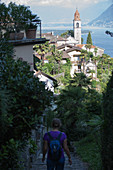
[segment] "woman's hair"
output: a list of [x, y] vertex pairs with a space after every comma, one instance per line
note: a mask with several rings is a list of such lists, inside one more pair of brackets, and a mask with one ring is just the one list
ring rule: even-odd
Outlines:
[[60, 119], [56, 118], [55, 117], [52, 121], [52, 127], [55, 128], [60, 128], [61, 127], [61, 123]]

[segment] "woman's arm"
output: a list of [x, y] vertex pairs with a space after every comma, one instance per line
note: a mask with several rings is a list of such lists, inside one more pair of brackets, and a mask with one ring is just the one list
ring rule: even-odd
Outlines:
[[67, 155], [69, 160], [69, 163], [71, 166], [72, 162], [69, 149], [67, 143], [67, 139], [65, 139], [63, 143], [63, 147], [65, 152], [66, 152]]
[[42, 162], [44, 162], [46, 153], [47, 153], [48, 147], [48, 143], [45, 139], [44, 141], [43, 148], [43, 155]]

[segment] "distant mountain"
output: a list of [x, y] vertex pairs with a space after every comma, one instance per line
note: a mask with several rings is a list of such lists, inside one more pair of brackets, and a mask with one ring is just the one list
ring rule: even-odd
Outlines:
[[88, 23], [89, 26], [102, 27], [106, 27], [113, 28], [113, 3], [108, 9], [104, 11], [101, 15], [92, 21]]

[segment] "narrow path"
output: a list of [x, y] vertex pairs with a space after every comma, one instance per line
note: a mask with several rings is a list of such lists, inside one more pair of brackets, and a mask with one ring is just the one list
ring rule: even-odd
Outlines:
[[[68, 163], [68, 159], [66, 155], [65, 157], [66, 159], [65, 166], [64, 170], [88, 170], [88, 166], [87, 163], [82, 162], [79, 157], [75, 154], [71, 153], [72, 163], [72, 165], [69, 165]], [[47, 169], [46, 164], [46, 160], [45, 163], [42, 163], [41, 158], [42, 158], [42, 154], [40, 154], [36, 162], [33, 164], [31, 169], [29, 170], [46, 170]]]

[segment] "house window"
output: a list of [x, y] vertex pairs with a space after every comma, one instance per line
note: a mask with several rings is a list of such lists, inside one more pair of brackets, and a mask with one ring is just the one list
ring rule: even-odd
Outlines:
[[81, 72], [81, 65], [78, 65], [78, 72]]

